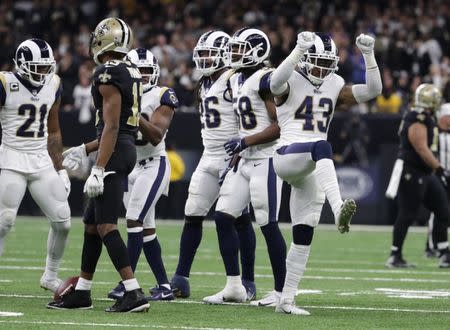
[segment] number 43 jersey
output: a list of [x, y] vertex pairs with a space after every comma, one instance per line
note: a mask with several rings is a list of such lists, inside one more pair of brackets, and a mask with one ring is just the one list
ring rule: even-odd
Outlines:
[[282, 104], [277, 106], [277, 113], [278, 123], [280, 127], [280, 137], [279, 146], [283, 146], [298, 142], [308, 142], [320, 140], [327, 140], [327, 132], [334, 113], [335, 105], [341, 90], [344, 86], [344, 82], [343, 78], [336, 74], [332, 73], [329, 78], [324, 81], [322, 85], [315, 87], [302, 72], [294, 71], [288, 81], [290, 90], [287, 98]]

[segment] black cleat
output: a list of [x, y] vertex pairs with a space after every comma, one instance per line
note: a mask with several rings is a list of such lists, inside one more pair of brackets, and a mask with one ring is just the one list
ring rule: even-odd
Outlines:
[[428, 258], [434, 258], [439, 257], [439, 251], [434, 249], [426, 248], [424, 254], [425, 257]]
[[145, 297], [143, 292], [141, 288], [130, 291], [126, 291], [123, 298], [117, 300], [115, 304], [104, 311], [109, 312], [126, 313], [129, 312], [147, 312], [150, 307], [150, 305]]
[[406, 260], [405, 261], [401, 255], [391, 255], [388, 259], [385, 265], [386, 267], [391, 268], [412, 268], [417, 267], [413, 264], [409, 264]]
[[91, 309], [93, 308], [91, 296], [90, 291], [86, 290], [75, 290], [63, 296], [60, 300], [51, 302], [47, 304], [47, 308], [52, 309]]
[[450, 268], [450, 252], [444, 252], [439, 258], [439, 268]]

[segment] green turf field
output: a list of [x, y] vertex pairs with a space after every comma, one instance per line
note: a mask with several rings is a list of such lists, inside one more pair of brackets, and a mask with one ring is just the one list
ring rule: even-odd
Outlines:
[[[391, 234], [390, 230], [360, 228], [356, 226], [351, 234], [341, 235], [331, 227], [320, 227], [316, 232], [308, 268], [300, 287], [301, 291], [297, 298], [297, 304], [310, 311], [312, 316], [297, 316], [276, 314], [273, 309], [252, 307], [245, 305], [208, 306], [201, 303], [201, 299], [222, 289], [225, 281], [214, 228], [208, 224], [204, 230], [204, 238], [196, 258], [191, 275], [192, 296], [186, 300], [152, 303], [149, 313], [112, 315], [102, 311], [113, 302], [104, 298], [109, 289], [116, 285], [119, 277], [111, 265], [104, 249], [95, 278], [93, 290], [94, 309], [89, 311], [67, 311], [49, 310], [44, 307], [52, 296], [38, 286], [43, 267], [48, 223], [42, 218], [22, 218], [18, 219], [14, 230], [7, 238], [4, 255], [0, 259], [0, 329], [42, 329], [129, 328], [208, 329], [390, 329], [396, 328], [450, 329], [450, 270], [441, 270], [436, 267], [438, 260], [427, 260], [422, 255], [425, 236], [423, 232], [410, 232], [405, 248], [408, 261], [417, 263], [418, 268], [410, 270], [388, 270], [383, 266], [388, 254]], [[178, 246], [182, 222], [160, 223], [158, 231], [169, 276], [174, 272], [178, 256]], [[82, 225], [80, 219], [73, 219], [73, 227], [63, 263], [62, 278], [78, 274], [82, 241]], [[256, 281], [259, 298], [272, 287], [271, 271], [263, 238], [257, 229], [257, 240]], [[136, 276], [146, 292], [155, 282], [142, 255]], [[24, 313], [22, 316], [1, 316], [2, 312]], [[283, 231], [287, 241], [290, 245], [290, 233], [288, 228]], [[124, 223], [120, 223], [121, 230], [124, 234]]]

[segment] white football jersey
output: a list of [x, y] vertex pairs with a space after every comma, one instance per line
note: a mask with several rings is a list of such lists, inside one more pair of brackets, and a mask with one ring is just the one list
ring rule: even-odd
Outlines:
[[[270, 91], [268, 78], [273, 70], [268, 68], [262, 68], [253, 73], [250, 77], [245, 78], [242, 73], [235, 73], [230, 80], [232, 89], [233, 101], [233, 108], [238, 115], [239, 127], [239, 136], [242, 138], [261, 132], [272, 123], [267, 111], [264, 100], [260, 97], [260, 92]], [[268, 158], [273, 156], [274, 148], [276, 141], [249, 147], [240, 153], [243, 158], [252, 159]]]
[[239, 135], [238, 121], [234, 112], [231, 96], [229, 93], [229, 79], [234, 71], [230, 69], [223, 72], [217, 80], [213, 82], [206, 78], [201, 85], [199, 91], [200, 95], [199, 109], [201, 117], [201, 132], [204, 148], [204, 154], [215, 156], [222, 156], [226, 153], [223, 145], [231, 138]]
[[0, 101], [0, 120], [2, 127], [2, 145], [10, 149], [28, 153], [39, 153], [47, 149], [47, 139], [48, 135], [47, 124], [47, 120], [49, 112], [55, 101], [59, 96], [62, 90], [59, 76], [55, 74], [52, 79], [48, 84], [41, 87], [35, 87], [23, 80], [18, 78], [17, 74], [12, 72], [1, 72], [0, 75], [1, 88], [3, 89]]
[[[154, 111], [161, 105], [166, 105], [174, 109], [178, 107], [178, 100], [174, 92], [171, 88], [155, 86], [143, 93], [141, 101], [141, 116], [148, 120], [150, 119]], [[142, 134], [139, 130], [136, 141], [137, 161], [143, 160], [152, 157], [157, 157], [166, 155], [165, 135], [158, 145], [154, 146], [143, 138]]]
[[277, 107], [277, 117], [281, 132], [280, 137], [279, 146], [288, 145], [297, 142], [308, 142], [320, 140], [327, 140], [327, 134], [330, 123], [333, 117], [337, 99], [345, 83], [342, 77], [334, 73], [319, 87], [314, 86], [302, 72], [294, 71], [288, 81], [290, 89], [288, 97], [283, 104]]

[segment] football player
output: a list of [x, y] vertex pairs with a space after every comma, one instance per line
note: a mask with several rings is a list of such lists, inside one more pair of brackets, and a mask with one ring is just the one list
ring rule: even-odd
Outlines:
[[394, 226], [391, 254], [386, 263], [388, 268], [403, 268], [413, 266], [403, 259], [402, 248], [409, 227], [417, 217], [420, 206], [423, 202], [427, 209], [434, 213], [433, 230], [434, 238], [439, 254], [439, 267], [444, 268], [450, 267], [450, 256], [448, 238], [449, 207], [445, 188], [448, 184], [442, 164], [436, 156], [439, 142], [439, 132], [435, 117], [435, 113], [439, 108], [442, 98], [440, 90], [431, 84], [422, 84], [417, 87], [414, 96], [413, 105], [410, 111], [405, 114], [399, 128], [400, 146], [396, 165], [398, 169], [393, 171], [387, 193], [388, 196], [393, 197], [397, 195], [398, 213]]
[[122, 299], [118, 300], [107, 312], [139, 312], [148, 310], [149, 305], [131, 268], [127, 249], [117, 228], [117, 224], [128, 174], [132, 171], [136, 162], [135, 136], [138, 130], [142, 91], [142, 77], [137, 67], [129, 61], [122, 58], [130, 51], [133, 40], [133, 32], [125, 22], [117, 18], [107, 18], [99, 23], [91, 36], [90, 51], [97, 65], [93, 76], [92, 95], [97, 114], [96, 128], [98, 138], [90, 143], [69, 149], [64, 155], [64, 165], [71, 168], [89, 153], [98, 150], [96, 161], [84, 186], [84, 192], [90, 197], [84, 217], [85, 227], [80, 276], [75, 289], [62, 297], [61, 301], [55, 301], [48, 304], [48, 308], [61, 309], [85, 309], [92, 308], [91, 291], [93, 276], [104, 244], [114, 266], [119, 273], [126, 291]]
[[260, 227], [266, 242], [274, 277], [275, 289], [260, 300], [250, 302], [257, 306], [275, 305], [277, 295], [281, 294], [285, 276], [286, 244], [277, 224], [282, 182], [275, 174], [272, 158], [276, 141], [279, 135], [274, 102], [266, 78], [272, 73], [265, 64], [270, 52], [270, 42], [265, 33], [260, 30], [252, 28], [242, 28], [229, 39], [227, 56], [230, 62], [230, 66], [237, 70], [230, 80], [233, 103], [240, 124], [239, 136], [231, 139], [224, 144], [225, 149], [229, 155], [240, 154], [241, 158], [234, 171], [229, 171], [224, 180], [219, 196], [214, 217], [216, 224], [221, 254], [225, 265], [227, 280], [225, 288], [216, 294], [203, 298], [204, 303], [220, 304], [226, 301], [245, 302], [245, 290], [241, 284], [238, 260], [239, 240], [233, 223], [244, 207], [251, 202], [254, 209], [256, 221]]
[[4, 240], [14, 223], [18, 209], [27, 187], [35, 201], [48, 219], [50, 224], [47, 245], [47, 256], [45, 270], [40, 280], [40, 286], [54, 292], [62, 282], [57, 275], [71, 223], [70, 218], [70, 210], [67, 200], [70, 189], [70, 181], [66, 171], [62, 165], [62, 143], [58, 115], [62, 87], [60, 79], [55, 73], [56, 65], [51, 47], [43, 40], [34, 38], [22, 42], [18, 47], [15, 54], [15, 72], [0, 72], [0, 120], [2, 128], [2, 143], [0, 147], [0, 256], [3, 249]]
[[[142, 250], [143, 250], [148, 263], [156, 278], [158, 285], [151, 290], [150, 300], [173, 300], [174, 296], [171, 289], [161, 255], [161, 247], [156, 234], [155, 223], [155, 206], [161, 195], [168, 193], [170, 174], [170, 164], [167, 158], [164, 139], [175, 110], [178, 106], [178, 100], [174, 92], [171, 88], [157, 86], [158, 79], [160, 74], [160, 68], [154, 55], [148, 50], [144, 48], [138, 48], [130, 51], [127, 55], [129, 60], [139, 68], [143, 82], [143, 93], [141, 101], [141, 114], [139, 122], [139, 130], [136, 142], [137, 162], [132, 172], [128, 177], [128, 189], [124, 195], [124, 204], [127, 210], [126, 214], [128, 238], [127, 247], [133, 273], [135, 270]], [[125, 291], [124, 283], [120, 282], [118, 286], [108, 293], [108, 298], [117, 299], [122, 297]]]
[[298, 35], [296, 46], [291, 53], [269, 77], [269, 83], [277, 105], [277, 116], [281, 131], [279, 146], [274, 157], [275, 172], [292, 186], [290, 205], [293, 240], [286, 259], [287, 273], [281, 298], [276, 307], [277, 312], [292, 314], [306, 315], [310, 313], [295, 306], [294, 298], [309, 257], [314, 230], [319, 221], [322, 208], [326, 197], [330, 203], [339, 232], [343, 233], [348, 232], [351, 219], [356, 210], [356, 203], [351, 199], [342, 200], [332, 158], [332, 148], [327, 139], [327, 133], [336, 107], [348, 108], [353, 105], [370, 100], [380, 94], [382, 86], [380, 74], [374, 55], [374, 37], [362, 34], [356, 40], [356, 44], [363, 54], [366, 66], [366, 84], [348, 86], [336, 72], [339, 59], [334, 42], [328, 34], [307, 32], [303, 32]]
[[[173, 288], [178, 296], [184, 298], [189, 297], [190, 293], [189, 279], [190, 271], [196, 252], [202, 238], [202, 228], [203, 220], [219, 195], [221, 177], [224, 176], [229, 159], [222, 145], [230, 138], [238, 134], [238, 124], [233, 108], [232, 99], [229, 93], [229, 78], [234, 72], [228, 68], [224, 57], [229, 35], [221, 31], [208, 31], [200, 37], [193, 53], [193, 58], [197, 69], [202, 75], [199, 85], [197, 96], [200, 110], [204, 151], [199, 163], [191, 178], [188, 197], [185, 208], [185, 221], [180, 242], [180, 254], [177, 268], [171, 282]], [[249, 213], [245, 212], [237, 218], [235, 224], [240, 241], [242, 272], [242, 283], [247, 291], [249, 300], [255, 299], [256, 289], [254, 282], [254, 267], [256, 240]]]

